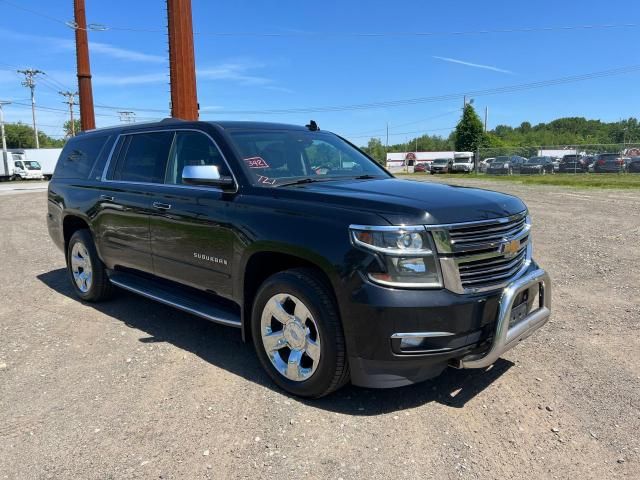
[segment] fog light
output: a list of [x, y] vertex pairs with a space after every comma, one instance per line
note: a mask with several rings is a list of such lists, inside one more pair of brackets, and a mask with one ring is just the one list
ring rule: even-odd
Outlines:
[[404, 350], [405, 349], [409, 349], [419, 347], [421, 346], [424, 340], [424, 337], [406, 337], [401, 339], [401, 341], [400, 348]]

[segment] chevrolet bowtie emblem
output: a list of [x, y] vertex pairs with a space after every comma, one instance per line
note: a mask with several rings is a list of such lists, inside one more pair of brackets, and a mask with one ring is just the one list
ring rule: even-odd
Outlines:
[[520, 240], [512, 240], [501, 245], [500, 251], [506, 256], [510, 257], [516, 255], [520, 249], [520, 244], [521, 246]]

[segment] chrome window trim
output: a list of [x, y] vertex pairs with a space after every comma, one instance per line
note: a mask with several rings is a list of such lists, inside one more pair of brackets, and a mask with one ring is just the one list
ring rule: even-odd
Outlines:
[[[217, 191], [231, 193], [237, 193], [239, 189], [239, 184], [231, 166], [215, 140], [205, 131], [195, 128], [168, 128], [164, 129], [140, 130], [140, 131], [120, 133], [117, 135], [102, 173], [101, 182], [106, 183], [112, 183], [136, 185], [141, 185], [162, 186], [166, 187], [210, 191]], [[122, 137], [133, 135], [152, 133], [162, 133], [165, 132], [170, 132], [174, 134], [169, 154], [172, 151], [175, 137], [178, 132], [196, 132], [205, 135], [213, 143], [220, 154], [234, 181], [234, 190], [225, 190], [220, 187], [212, 186], [211, 187], [167, 184], [163, 181], [162, 183], [142, 182], [124, 181], [107, 179], [107, 173], [113, 159], [113, 155]], [[167, 166], [169, 160], [167, 158]]]

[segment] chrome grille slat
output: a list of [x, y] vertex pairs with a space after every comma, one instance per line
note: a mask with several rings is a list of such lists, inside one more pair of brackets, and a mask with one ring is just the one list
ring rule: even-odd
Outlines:
[[[445, 277], [445, 283], [451, 290], [461, 293], [470, 293], [498, 289], [506, 285], [524, 271], [531, 261], [530, 228], [527, 211], [512, 216], [490, 220], [432, 227], [439, 251], [443, 256], [441, 262], [445, 267], [449, 281]], [[510, 256], [505, 249], [513, 240], [520, 241], [520, 248]]]
[[515, 266], [519, 266], [522, 262], [525, 252], [524, 250], [512, 259], [504, 259], [500, 262], [490, 262], [489, 268], [486, 268], [474, 270], [466, 270], [464, 265], [460, 265], [460, 275], [463, 282], [472, 279], [472, 277], [482, 276], [486, 274], [491, 274], [499, 272], [503, 270], [509, 270]]
[[512, 236], [523, 230], [522, 229], [524, 225], [523, 224], [516, 227], [506, 231], [488, 234], [478, 234], [471, 236], [467, 236], [463, 238], [459, 239], [456, 237], [452, 237], [452, 244], [458, 245], [468, 243], [487, 243], [493, 241], [501, 240], [504, 238]]
[[463, 236], [468, 234], [471, 235], [475, 233], [484, 233], [504, 230], [509, 229], [516, 225], [516, 224], [520, 226], [525, 223], [525, 218], [522, 219], [502, 224], [500, 226], [493, 228], [478, 227], [478, 226], [473, 227], [469, 227], [462, 229], [457, 229], [450, 231], [450, 235], [453, 237]]

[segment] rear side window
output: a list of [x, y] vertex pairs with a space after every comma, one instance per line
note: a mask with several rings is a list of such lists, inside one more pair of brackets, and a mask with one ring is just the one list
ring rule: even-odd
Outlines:
[[59, 157], [54, 174], [54, 178], [75, 179], [87, 179], [97, 159], [101, 154], [110, 137], [105, 135], [99, 136], [90, 135], [86, 137], [82, 136], [71, 139], [65, 146]]
[[162, 183], [174, 135], [172, 131], [133, 134], [124, 136], [120, 141], [118, 158], [110, 179], [118, 181], [123, 181], [149, 183]]

